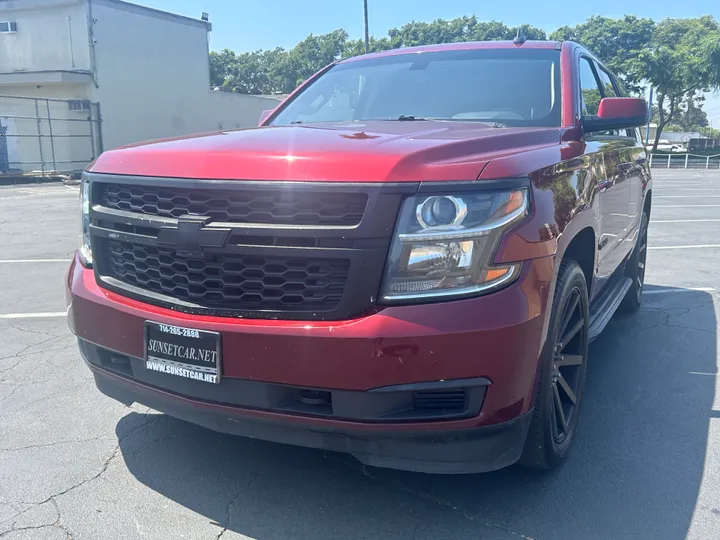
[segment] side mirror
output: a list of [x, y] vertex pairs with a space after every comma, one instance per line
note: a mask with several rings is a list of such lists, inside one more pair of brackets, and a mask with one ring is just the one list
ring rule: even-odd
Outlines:
[[264, 122], [270, 115], [273, 111], [275, 109], [270, 109], [266, 110], [263, 110], [260, 115], [258, 122], [258, 126], [262, 126]]
[[603, 98], [600, 102], [597, 116], [582, 116], [582, 125], [585, 132], [592, 132], [618, 130], [643, 126], [647, 124], [648, 118], [648, 109], [646, 101], [641, 98]]

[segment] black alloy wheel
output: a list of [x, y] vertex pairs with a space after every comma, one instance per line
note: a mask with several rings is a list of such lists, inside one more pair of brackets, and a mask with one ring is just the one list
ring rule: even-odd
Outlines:
[[575, 420], [579, 403], [578, 398], [582, 373], [586, 364], [588, 327], [585, 320], [581, 298], [582, 291], [576, 285], [571, 291], [566, 303], [561, 325], [558, 331], [555, 343], [551, 375], [552, 397], [552, 415], [554, 420], [551, 424], [553, 438], [556, 444], [562, 444], [566, 439]]
[[588, 354], [589, 318], [587, 280], [577, 261], [565, 260], [561, 263], [556, 283], [546, 343], [540, 361], [535, 405], [524, 448], [519, 463], [525, 466], [540, 469], [552, 469], [561, 463], [567, 455], [575, 434], [584, 385]]

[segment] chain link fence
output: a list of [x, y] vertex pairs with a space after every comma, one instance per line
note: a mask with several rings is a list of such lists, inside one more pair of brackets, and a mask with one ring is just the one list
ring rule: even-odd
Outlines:
[[100, 104], [84, 100], [66, 100], [5, 96], [0, 96], [0, 176], [5, 175], [15, 176], [22, 175], [38, 176], [69, 175], [81, 171], [102, 152]]

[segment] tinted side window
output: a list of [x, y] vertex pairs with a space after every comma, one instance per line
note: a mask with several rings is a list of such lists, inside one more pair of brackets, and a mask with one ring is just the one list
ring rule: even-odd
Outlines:
[[599, 68], [597, 72], [603, 87], [604, 95], [603, 97], [619, 97], [615, 89], [611, 78], [609, 74], [602, 68], [598, 66]]
[[600, 101], [602, 96], [599, 85], [589, 59], [584, 57], [580, 59], [579, 69], [580, 75], [581, 97], [582, 115], [597, 115]]
[[[601, 65], [595, 64], [597, 72], [601, 82], [604, 95], [603, 97], [623, 97], [622, 93], [618, 88], [618, 84], [613, 82], [612, 78], [610, 75]], [[619, 132], [612, 132], [612, 134], [623, 135], [638, 140], [637, 130], [631, 129]]]

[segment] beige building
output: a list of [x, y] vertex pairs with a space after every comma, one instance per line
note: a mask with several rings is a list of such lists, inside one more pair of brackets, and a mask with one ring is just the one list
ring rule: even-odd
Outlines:
[[[0, 96], [39, 97], [73, 101], [19, 100], [0, 97], [0, 130], [5, 129], [10, 162], [31, 162], [40, 158], [26, 154], [43, 152], [44, 162], [51, 151], [59, 161], [90, 158], [87, 138], [101, 139], [104, 149], [144, 140], [221, 129], [255, 126], [261, 111], [276, 106], [279, 101], [268, 98], [213, 92], [209, 86], [208, 34], [211, 30], [211, 23], [116, 0], [0, 0]], [[54, 141], [51, 149], [46, 132], [53, 128]], [[41, 119], [33, 122], [36, 107]], [[34, 143], [33, 134], [38, 135], [39, 144]], [[46, 122], [45, 117], [60, 119]]]

